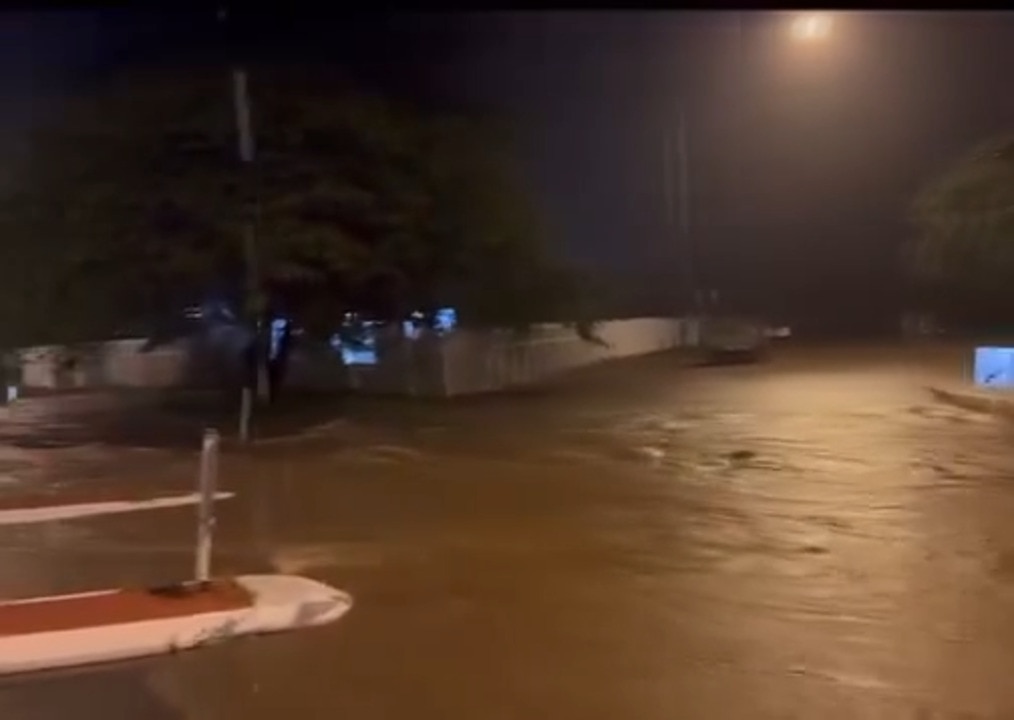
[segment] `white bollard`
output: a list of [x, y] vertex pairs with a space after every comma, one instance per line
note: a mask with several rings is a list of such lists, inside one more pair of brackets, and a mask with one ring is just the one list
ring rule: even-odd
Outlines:
[[198, 507], [197, 540], [195, 563], [195, 579], [200, 583], [209, 582], [210, 574], [213, 529], [215, 523], [214, 506], [217, 480], [219, 443], [220, 439], [218, 431], [211, 428], [204, 431], [198, 482], [199, 502]]

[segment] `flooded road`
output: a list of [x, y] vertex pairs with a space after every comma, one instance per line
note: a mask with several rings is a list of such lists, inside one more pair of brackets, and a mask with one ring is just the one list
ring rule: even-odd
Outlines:
[[[221, 484], [239, 495], [220, 507], [217, 572], [277, 570], [307, 574], [352, 592], [357, 606], [331, 628], [241, 641], [201, 651], [93, 672], [0, 683], [0, 718], [332, 719], [672, 718], [1000, 718], [1014, 715], [1014, 482], [1011, 426], [931, 402], [920, 384], [939, 369], [914, 352], [870, 351], [790, 351], [764, 366], [686, 369], [664, 355], [597, 369], [565, 386], [515, 397], [410, 407], [385, 404], [300, 442], [269, 444], [246, 456], [224, 456]], [[0, 530], [0, 588], [9, 596], [175, 580], [191, 570], [192, 512], [174, 510]], [[116, 484], [189, 491], [196, 457], [152, 449], [124, 460]]]

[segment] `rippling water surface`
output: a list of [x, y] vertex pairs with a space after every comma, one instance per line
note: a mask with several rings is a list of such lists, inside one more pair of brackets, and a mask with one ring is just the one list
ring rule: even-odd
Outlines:
[[[1010, 427], [985, 417], [931, 403], [922, 386], [934, 371], [895, 351], [789, 354], [765, 366], [686, 370], [664, 355], [601, 370], [583, 382], [529, 396], [382, 412], [313, 438], [223, 459], [223, 483], [240, 495], [222, 506], [216, 559], [220, 572], [276, 570], [309, 574], [353, 592], [358, 605], [332, 628], [239, 642], [190, 654], [93, 672], [0, 684], [0, 717], [19, 718], [413, 718], [534, 718], [997, 718], [1014, 716], [1014, 483]], [[192, 516], [186, 510], [0, 530], [0, 585], [9, 596], [173, 579], [189, 571]], [[180, 490], [190, 483], [193, 457], [152, 450], [123, 462], [117, 482]]]

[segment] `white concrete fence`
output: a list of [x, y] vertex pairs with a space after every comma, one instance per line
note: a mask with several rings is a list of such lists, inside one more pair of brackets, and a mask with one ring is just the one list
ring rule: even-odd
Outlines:
[[594, 337], [602, 342], [593, 342], [579, 337], [573, 328], [554, 325], [535, 327], [525, 336], [519, 338], [506, 331], [455, 333], [444, 340], [442, 351], [443, 395], [450, 396], [494, 391], [532, 384], [572, 369], [611, 359], [643, 355], [677, 347], [684, 343], [686, 333], [683, 321], [666, 318], [638, 318], [601, 322], [594, 327]]
[[[600, 322], [594, 326], [595, 342], [580, 338], [573, 328], [556, 325], [536, 326], [523, 335], [501, 330], [482, 331], [460, 330], [441, 337], [425, 336], [414, 341], [392, 336], [378, 339], [378, 364], [345, 366], [336, 353], [298, 351], [293, 354], [288, 381], [291, 386], [324, 390], [343, 389], [422, 396], [454, 396], [497, 391], [536, 383], [576, 368], [612, 359], [642, 355], [696, 343], [693, 322], [669, 318], [638, 318]], [[216, 363], [207, 344], [183, 341], [145, 351], [143, 338], [96, 343], [70, 353], [62, 347], [39, 347], [22, 350], [22, 385], [29, 388], [65, 389], [107, 387], [159, 388], [216, 384], [225, 371], [220, 357]]]
[[175, 344], [162, 346], [144, 352], [145, 339], [123, 339], [90, 344], [71, 349], [60, 346], [41, 346], [24, 349], [20, 352], [21, 362], [21, 384], [27, 388], [67, 389], [103, 386], [150, 388], [169, 387], [186, 383], [188, 371], [192, 365], [192, 358], [188, 348]]

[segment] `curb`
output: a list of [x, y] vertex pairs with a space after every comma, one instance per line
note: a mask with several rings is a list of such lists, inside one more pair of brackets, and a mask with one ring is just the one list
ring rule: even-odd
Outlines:
[[935, 400], [963, 409], [983, 413], [1014, 420], [1014, 396], [1009, 397], [993, 395], [980, 392], [957, 392], [928, 385], [927, 390]]
[[255, 435], [246, 443], [242, 443], [234, 436], [222, 438], [222, 448], [231, 452], [240, 452], [273, 445], [297, 442], [326, 437], [330, 431], [338, 429], [347, 422], [343, 417], [308, 426], [302, 430], [284, 434], [259, 437]]

